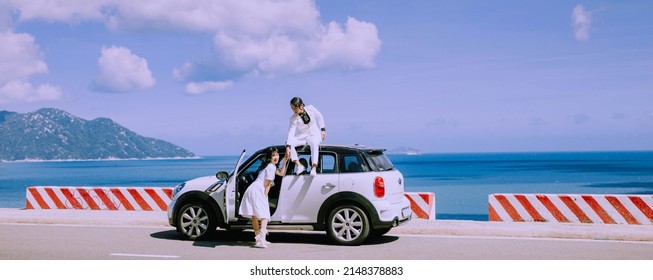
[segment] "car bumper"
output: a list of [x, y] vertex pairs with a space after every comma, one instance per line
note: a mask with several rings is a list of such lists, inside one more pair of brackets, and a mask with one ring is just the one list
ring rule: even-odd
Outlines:
[[169, 205], [168, 204], [167, 213], [168, 221], [170, 225], [174, 227], [176, 226], [174, 223], [173, 213], [174, 209], [173, 209], [176, 202], [176, 198], [175, 200], [171, 201]]
[[373, 227], [375, 228], [392, 227], [397, 226], [406, 222], [412, 219], [412, 212], [409, 200], [404, 197], [400, 202], [391, 204], [385, 201], [375, 205], [375, 207], [377, 210], [378, 220], [372, 221]]

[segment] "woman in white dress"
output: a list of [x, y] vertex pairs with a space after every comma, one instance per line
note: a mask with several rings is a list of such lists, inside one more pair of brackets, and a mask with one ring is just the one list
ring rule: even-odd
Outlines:
[[274, 184], [275, 175], [284, 176], [286, 169], [286, 165], [289, 151], [286, 151], [283, 163], [281, 169], [277, 169], [277, 165], [280, 157], [277, 149], [271, 148], [268, 155], [264, 160], [260, 168], [256, 179], [246, 190], [243, 196], [239, 210], [240, 215], [244, 217], [251, 217], [252, 225], [255, 235], [255, 247], [267, 248], [269, 242], [265, 240], [267, 233], [267, 227], [270, 217], [270, 213], [268, 197], [269, 190]]

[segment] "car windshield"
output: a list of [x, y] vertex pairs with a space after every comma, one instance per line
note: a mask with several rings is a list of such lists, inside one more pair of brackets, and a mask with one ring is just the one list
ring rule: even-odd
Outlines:
[[372, 164], [377, 171], [382, 171], [391, 170], [395, 167], [393, 165], [387, 156], [381, 151], [369, 151], [368, 153], [368, 157], [372, 163]]

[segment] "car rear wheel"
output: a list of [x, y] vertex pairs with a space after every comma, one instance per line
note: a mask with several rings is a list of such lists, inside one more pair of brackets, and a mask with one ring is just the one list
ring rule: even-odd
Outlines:
[[217, 225], [215, 216], [209, 207], [202, 203], [191, 202], [183, 206], [177, 216], [177, 230], [184, 235], [185, 238], [192, 240], [202, 239], [216, 231]]
[[343, 245], [359, 245], [367, 239], [370, 231], [369, 219], [363, 210], [356, 206], [350, 205], [345, 205], [343, 206], [338, 206], [330, 212], [327, 222], [327, 233], [329, 237], [337, 243]]

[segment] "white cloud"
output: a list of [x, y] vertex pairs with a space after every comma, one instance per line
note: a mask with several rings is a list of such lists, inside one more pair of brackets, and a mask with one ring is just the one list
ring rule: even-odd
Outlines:
[[264, 0], [245, 1], [237, 0], [219, 0], [167, 1], [154, 0], [136, 1], [118, 1], [109, 1], [114, 13], [107, 16], [109, 27], [113, 29], [149, 28], [153, 26], [164, 28], [172, 27], [186, 30], [215, 32], [220, 31], [229, 31], [242, 33], [263, 35], [279, 30], [293, 30], [301, 32], [317, 28], [319, 24], [316, 20], [319, 16], [313, 0], [296, 0], [286, 1]]
[[37, 86], [33, 86], [28, 80], [32, 75], [40, 74], [44, 74], [48, 72], [47, 64], [43, 61], [43, 56], [39, 48], [34, 39], [31, 35], [22, 33], [15, 33], [11, 31], [0, 32], [0, 103], [48, 101], [61, 99], [63, 95], [60, 88], [47, 84]]
[[48, 69], [47, 65], [43, 60], [43, 56], [34, 40], [33, 36], [23, 33], [15, 33], [7, 31], [8, 32], [0, 32], [0, 83], [6, 83], [15, 80], [24, 80], [35, 74], [47, 73]]
[[214, 37], [214, 43], [223, 61], [229, 66], [238, 70], [262, 70], [270, 72], [278, 71], [291, 72], [295, 70], [294, 66], [299, 65], [299, 45], [291, 40], [287, 36], [281, 35], [274, 35], [264, 38], [253, 38], [244, 36], [234, 37], [228, 35], [224, 33], [220, 33]]
[[586, 11], [583, 5], [578, 4], [574, 9], [572, 15], [572, 24], [574, 32], [575, 39], [578, 41], [588, 41], [590, 36], [589, 33], [592, 22], [592, 12]]
[[[18, 11], [18, 21], [41, 20], [75, 22], [86, 20], [104, 22], [109, 29], [127, 32], [133, 29], [176, 29], [194, 32], [214, 33], [215, 58], [209, 61], [196, 61], [189, 65], [173, 70], [175, 78], [189, 82], [212, 80], [234, 80], [243, 75], [260, 74], [271, 76], [279, 74], [294, 74], [327, 69], [351, 70], [372, 68], [381, 44], [374, 24], [350, 18], [343, 24], [332, 22], [325, 24], [320, 21], [320, 14], [314, 0], [290, 0], [286, 1], [266, 0], [200, 0], [178, 1], [144, 0], [140, 1], [122, 0], [32, 0], [28, 1], [10, 0], [10, 4]], [[113, 84], [109, 81], [97, 81]]]
[[265, 37], [257, 38], [249, 36], [231, 36], [225, 33], [218, 33], [214, 39], [214, 43], [217, 51], [226, 65], [245, 72], [269, 74], [282, 73], [300, 73], [323, 69], [334, 68], [344, 70], [366, 69], [374, 67], [374, 59], [380, 49], [381, 43], [379, 39], [375, 25], [349, 18], [344, 29], [334, 21], [330, 23], [318, 32], [307, 36], [296, 36], [281, 34], [271, 34]]
[[15, 80], [0, 86], [0, 104], [15, 102], [26, 102], [47, 101], [60, 100], [63, 96], [61, 89], [55, 86], [48, 84], [46, 84], [35, 87], [31, 84], [27, 82]]
[[12, 9], [9, 3], [0, 3], [0, 32], [11, 30], [12, 30], [13, 25], [12, 14]]
[[329, 23], [326, 33], [319, 42], [315, 56], [315, 63], [314, 67], [318, 67], [336, 65], [346, 69], [369, 68], [374, 67], [374, 59], [380, 48], [381, 44], [375, 24], [359, 21], [350, 17], [347, 21], [345, 30], [342, 30], [338, 24], [334, 22]]
[[227, 81], [213, 82], [210, 81], [206, 82], [200, 82], [196, 83], [194, 82], [186, 84], [186, 92], [190, 95], [197, 95], [202, 94], [208, 92], [213, 92], [222, 91], [233, 87], [233, 81]]
[[121, 47], [112, 46], [111, 48], [103, 47], [101, 51], [101, 55], [98, 61], [99, 74], [94, 83], [93, 88], [98, 91], [115, 92], [126, 92], [135, 90], [151, 88], [155, 83], [151, 72], [148, 67], [147, 61], [139, 56], [132, 54], [129, 49]]
[[32, 0], [28, 1], [18, 0], [8, 0], [19, 12], [18, 21], [40, 20], [55, 21], [76, 22], [84, 20], [100, 20], [104, 18], [104, 14], [108, 12], [107, 8], [115, 1], [105, 0], [67, 0], [63, 1], [51, 0]]

